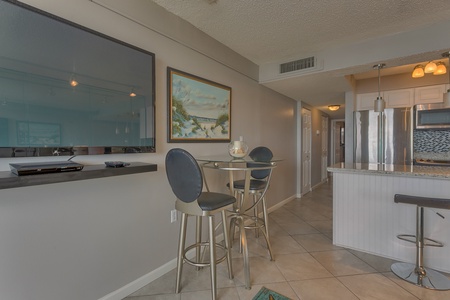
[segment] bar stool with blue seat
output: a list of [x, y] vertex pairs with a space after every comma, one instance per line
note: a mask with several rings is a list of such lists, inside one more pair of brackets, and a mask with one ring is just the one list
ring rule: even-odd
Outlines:
[[405, 234], [401, 234], [397, 236], [400, 239], [417, 244], [416, 245], [416, 264], [399, 262], [391, 265], [392, 272], [402, 279], [421, 287], [438, 290], [450, 290], [450, 280], [444, 275], [434, 270], [424, 267], [423, 259], [424, 251], [424, 246], [444, 247], [442, 243], [435, 240], [424, 237], [424, 208], [446, 209], [450, 209], [450, 199], [433, 198], [413, 196], [400, 194], [396, 194], [394, 197], [394, 202], [399, 203], [412, 204], [417, 206], [416, 221], [416, 235]]
[[[249, 192], [252, 196], [254, 202], [248, 207], [243, 207], [244, 203], [243, 203], [245, 188], [245, 179], [239, 180], [235, 180], [233, 183], [235, 196], [240, 198], [239, 210], [242, 212], [240, 214], [253, 221], [251, 223], [244, 225], [245, 229], [254, 229], [257, 237], [260, 229], [265, 239], [271, 260], [274, 260], [273, 254], [270, 242], [269, 235], [268, 212], [266, 202], [266, 194], [269, 187], [271, 177], [273, 168], [273, 165], [270, 163], [273, 157], [272, 151], [268, 148], [264, 146], [260, 146], [253, 149], [249, 154], [249, 157], [255, 162], [248, 162], [247, 167], [256, 169], [251, 171], [251, 178], [249, 186]], [[230, 233], [233, 240], [234, 228], [236, 225], [236, 215], [232, 215], [230, 224], [231, 228]], [[258, 205], [262, 207], [263, 218], [259, 217]], [[229, 183], [227, 185], [229, 188]]]
[[[176, 148], [171, 150], [167, 153], [165, 163], [167, 176], [172, 190], [177, 198], [175, 205], [176, 209], [182, 213], [181, 219], [177, 263], [176, 292], [179, 293], [181, 288], [181, 275], [184, 262], [197, 267], [201, 267], [210, 266], [211, 280], [212, 299], [216, 299], [217, 293], [216, 264], [221, 262], [227, 259], [229, 278], [233, 278], [229, 240], [226, 211], [232, 208], [236, 201], [235, 197], [229, 194], [210, 192], [203, 192], [203, 176], [200, 168], [197, 162], [190, 153], [182, 149]], [[196, 230], [196, 243], [187, 247], [185, 246], [186, 234], [188, 216], [196, 216], [197, 223]], [[223, 228], [224, 246], [215, 242], [215, 230], [214, 215], [221, 212]], [[201, 217], [208, 217], [209, 229], [209, 242], [201, 242]], [[209, 247], [209, 261], [203, 261], [203, 256], [200, 254], [205, 247]], [[196, 251], [195, 261], [187, 258], [185, 253], [194, 248]], [[225, 255], [219, 258], [216, 257], [216, 246], [224, 249]]]

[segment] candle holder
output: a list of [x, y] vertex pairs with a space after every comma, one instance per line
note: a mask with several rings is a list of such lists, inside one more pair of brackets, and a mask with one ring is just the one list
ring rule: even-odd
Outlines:
[[231, 142], [228, 146], [229, 155], [235, 158], [241, 158], [245, 157], [248, 151], [248, 145], [244, 142], [242, 137], [240, 137], [240, 140]]

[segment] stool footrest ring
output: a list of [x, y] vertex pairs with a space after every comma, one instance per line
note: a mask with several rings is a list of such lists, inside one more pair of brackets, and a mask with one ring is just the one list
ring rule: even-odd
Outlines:
[[[193, 244], [186, 248], [183, 254], [184, 261], [189, 264], [193, 266], [200, 267], [205, 267], [210, 266], [210, 262], [209, 261], [205, 262], [199, 262], [191, 260], [186, 257], [186, 254], [189, 250], [194, 249], [200, 247], [209, 247], [209, 242], [199, 242], [201, 243], [197, 243]], [[226, 259], [226, 252], [225, 255], [221, 256], [216, 259], [216, 264], [218, 264]], [[218, 247], [226, 251], [226, 247], [221, 244], [216, 243], [216, 247]]]
[[[442, 244], [444, 243], [434, 240], [435, 239], [424, 238], [424, 246], [441, 247], [445, 246]], [[397, 238], [408, 242], [414, 243], [418, 242], [416, 240], [416, 235], [402, 234], [398, 235], [397, 234]], [[429, 242], [431, 243], [427, 243], [427, 241]]]

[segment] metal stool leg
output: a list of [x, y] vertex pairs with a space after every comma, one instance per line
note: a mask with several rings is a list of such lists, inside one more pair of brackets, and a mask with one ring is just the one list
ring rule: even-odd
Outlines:
[[442, 274], [436, 271], [423, 266], [423, 253], [426, 238], [424, 238], [424, 207], [417, 206], [416, 221], [416, 264], [406, 263], [394, 263], [391, 267], [392, 272], [402, 279], [418, 286], [430, 289], [441, 290], [450, 290], [450, 280]]
[[216, 262], [215, 231], [214, 220], [214, 216], [210, 216], [208, 217], [209, 225], [209, 237], [210, 259], [210, 263], [211, 283], [211, 287], [212, 299], [215, 300], [217, 296], [217, 292], [216, 285], [217, 287], [216, 268]]
[[222, 211], [222, 216], [223, 230], [224, 240], [227, 258], [227, 262], [229, 278], [233, 279], [232, 261], [231, 252], [231, 245], [227, 224], [227, 219], [225, 210]]
[[186, 235], [187, 219], [187, 214], [183, 213], [182, 212], [181, 219], [180, 229], [179, 242], [178, 250], [177, 265], [176, 286], [176, 293], [179, 293], [181, 288], [181, 277], [184, 259], [184, 252]]

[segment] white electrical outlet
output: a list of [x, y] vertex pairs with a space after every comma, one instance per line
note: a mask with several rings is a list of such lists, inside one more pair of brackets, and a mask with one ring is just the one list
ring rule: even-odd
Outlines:
[[175, 210], [171, 210], [171, 223], [173, 223], [177, 221], [177, 210], [173, 209]]

